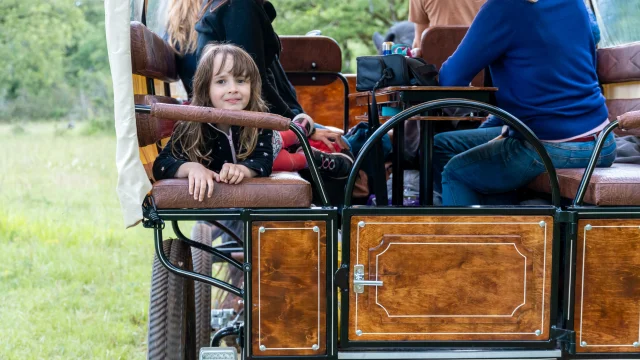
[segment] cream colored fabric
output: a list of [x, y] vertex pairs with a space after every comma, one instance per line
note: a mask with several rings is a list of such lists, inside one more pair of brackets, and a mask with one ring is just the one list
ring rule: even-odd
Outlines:
[[151, 184], [147, 177], [139, 156], [134, 107], [130, 44], [130, 0], [105, 0], [105, 23], [108, 52], [114, 91], [114, 111], [117, 143], [116, 148], [116, 162], [118, 173], [117, 193], [119, 197], [124, 219], [124, 226], [129, 227], [134, 226], [142, 220], [142, 212], [141, 205], [145, 196], [151, 189]]
[[633, 82], [627, 82], [623, 83], [607, 84], [603, 85], [603, 92], [605, 97], [610, 100], [615, 99], [633, 99], [640, 98], [640, 81]]
[[464, 25], [469, 26], [472, 22], [479, 10], [486, 0], [409, 0], [409, 21], [418, 24], [423, 24], [429, 26]]

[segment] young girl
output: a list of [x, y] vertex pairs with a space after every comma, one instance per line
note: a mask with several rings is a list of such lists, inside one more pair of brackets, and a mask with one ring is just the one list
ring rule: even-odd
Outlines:
[[[171, 178], [189, 178], [189, 193], [197, 200], [202, 201], [206, 193], [209, 198], [213, 195], [213, 181], [234, 184], [238, 184], [245, 178], [270, 175], [273, 167], [274, 153], [274, 145], [290, 165], [286, 170], [297, 170], [306, 167], [306, 159], [303, 164], [299, 160], [301, 153], [292, 154], [279, 150], [294, 143], [291, 131], [275, 134], [270, 130], [264, 130], [219, 124], [208, 124], [184, 121], [178, 123], [171, 138], [154, 163], [153, 172], [156, 180]], [[268, 108], [260, 96], [261, 92], [261, 80], [256, 64], [248, 53], [236, 46], [228, 44], [212, 44], [205, 48], [194, 77], [192, 105], [213, 107], [231, 110], [244, 110], [266, 112]], [[314, 161], [318, 162], [320, 170], [342, 177], [348, 175], [353, 161], [346, 150], [342, 150], [346, 153], [326, 154], [314, 149]], [[308, 136], [314, 126], [308, 117], [302, 116], [294, 119]]]

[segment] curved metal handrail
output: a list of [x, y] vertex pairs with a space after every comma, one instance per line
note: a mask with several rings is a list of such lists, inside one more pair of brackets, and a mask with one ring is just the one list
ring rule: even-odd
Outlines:
[[583, 202], [586, 192], [587, 187], [590, 181], [598, 160], [599, 156], [601, 152], [605, 141], [607, 137], [614, 129], [618, 127], [618, 120], [613, 121], [604, 128], [598, 138], [591, 157], [582, 178], [577, 191], [572, 206], [581, 206]]
[[403, 111], [393, 117], [377, 129], [364, 144], [354, 164], [348, 179], [345, 189], [345, 195], [344, 206], [347, 207], [351, 205], [351, 196], [358, 172], [367, 154], [377, 141], [397, 124], [419, 114], [432, 110], [450, 107], [468, 108], [472, 109], [485, 111], [498, 117], [517, 131], [532, 145], [541, 158], [546, 170], [549, 174], [551, 184], [552, 198], [553, 205], [560, 208], [560, 196], [559, 185], [555, 168], [550, 158], [543, 145], [533, 132], [523, 123], [518, 119], [509, 113], [497, 107], [480, 102], [462, 99], [446, 99], [427, 102], [414, 106]]

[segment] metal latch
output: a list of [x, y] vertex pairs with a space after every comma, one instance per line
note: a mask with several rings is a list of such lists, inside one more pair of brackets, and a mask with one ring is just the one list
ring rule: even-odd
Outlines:
[[364, 286], [383, 286], [383, 282], [381, 281], [364, 280], [364, 265], [358, 264], [354, 266], [354, 282], [353, 280], [354, 288], [354, 293], [359, 294], [364, 293]]

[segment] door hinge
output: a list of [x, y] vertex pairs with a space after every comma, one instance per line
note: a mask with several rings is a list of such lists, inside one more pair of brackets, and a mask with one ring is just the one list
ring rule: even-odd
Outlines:
[[349, 281], [348, 280], [349, 271], [348, 266], [347, 264], [342, 264], [339, 269], [335, 272], [334, 277], [334, 284], [340, 288], [343, 292], [348, 292]]
[[575, 354], [576, 350], [576, 335], [574, 330], [570, 330], [566, 329], [558, 328], [556, 326], [552, 326], [550, 332], [551, 337], [560, 344], [562, 344], [562, 348], [571, 355]]

